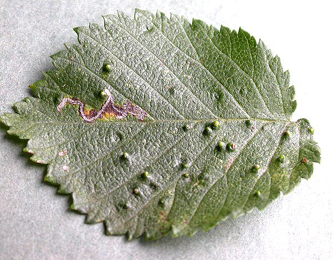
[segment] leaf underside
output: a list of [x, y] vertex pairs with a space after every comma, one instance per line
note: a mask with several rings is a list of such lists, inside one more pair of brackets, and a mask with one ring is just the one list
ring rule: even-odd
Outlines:
[[[0, 120], [9, 127], [8, 133], [29, 140], [25, 150], [33, 155], [31, 160], [47, 165], [46, 181], [59, 185], [59, 193], [72, 193], [73, 200], [72, 209], [87, 214], [87, 223], [95, 223], [105, 221], [107, 234], [116, 235], [127, 234], [130, 240], [143, 235], [150, 239], [157, 239], [172, 231], [173, 236], [192, 235], [199, 229], [208, 230], [229, 216], [237, 217], [256, 208], [263, 209], [281, 193], [288, 194], [303, 178], [308, 179], [313, 171], [313, 162], [320, 162], [320, 149], [312, 139], [313, 130], [306, 118], [291, 123], [290, 117], [296, 107], [294, 86], [289, 86], [289, 72], [283, 71], [279, 58], [271, 53], [261, 41], [257, 41], [242, 29], [237, 32], [222, 26], [219, 30], [199, 20], [188, 21], [184, 18], [171, 14], [170, 18], [159, 12], [155, 14], [137, 9], [133, 19], [123, 13], [104, 16], [104, 27], [96, 24], [74, 29], [78, 36], [79, 44], [66, 44], [66, 50], [52, 56], [55, 70], [44, 73], [45, 79], [32, 84], [34, 97], [28, 97], [14, 106], [16, 113], [3, 115]], [[119, 112], [126, 111], [126, 102], [145, 112], [145, 120], [138, 120], [138, 116], [127, 114], [122, 118], [101, 110], [106, 102], [105, 90], [110, 92]], [[84, 112], [87, 116], [102, 112], [98, 119], [87, 122], [78, 110], [78, 101], [85, 105]], [[73, 100], [72, 104], [67, 103], [59, 113], [57, 106], [64, 100]]]

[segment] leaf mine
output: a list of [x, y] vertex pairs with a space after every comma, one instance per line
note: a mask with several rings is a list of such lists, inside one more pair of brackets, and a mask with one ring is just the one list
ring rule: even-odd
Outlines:
[[89, 122], [89, 123], [93, 122], [97, 119], [101, 118], [106, 115], [110, 116], [111, 115], [118, 119], [124, 119], [129, 114], [130, 114], [142, 121], [146, 118], [148, 114], [146, 112], [136, 105], [133, 105], [129, 100], [122, 106], [115, 105], [114, 97], [107, 88], [102, 92], [103, 97], [105, 94], [108, 98], [99, 111], [93, 110], [86, 112], [85, 107], [87, 105], [78, 99], [74, 98], [64, 98], [57, 107], [57, 110], [61, 113], [66, 104], [73, 105], [79, 105], [79, 115], [83, 118], [85, 122]]

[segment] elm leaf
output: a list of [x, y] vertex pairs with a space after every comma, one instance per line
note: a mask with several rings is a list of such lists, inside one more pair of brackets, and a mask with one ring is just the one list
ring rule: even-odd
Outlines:
[[8, 133], [29, 140], [25, 151], [32, 154], [32, 161], [48, 165], [45, 181], [58, 185], [60, 193], [72, 194], [73, 202], [71, 208], [87, 215], [87, 223], [106, 222], [107, 235], [128, 235], [129, 240], [144, 235], [150, 239], [157, 239], [171, 232], [173, 236], [192, 235], [199, 229], [208, 230], [230, 216], [237, 217], [256, 208], [263, 209], [281, 193], [287, 194], [300, 182], [301, 178], [308, 179], [312, 175], [314, 162], [320, 162], [320, 150], [313, 138], [313, 129], [305, 118], [292, 123], [290, 118], [296, 107], [294, 86], [289, 86], [289, 72], [282, 69], [280, 59], [272, 54], [262, 41], [257, 42], [250, 34], [241, 29], [237, 32], [222, 26], [220, 30], [194, 19], [191, 23], [184, 18], [172, 14], [168, 17], [160, 12], [153, 14], [147, 11], [136, 10], [134, 19], [122, 13], [104, 16], [104, 27], [96, 24], [74, 29], [78, 36], [79, 44], [65, 44], [66, 49], [52, 56], [55, 69], [44, 73], [46, 78], [31, 85], [33, 96], [15, 104], [15, 114], [3, 114], [0, 120], [9, 127]]

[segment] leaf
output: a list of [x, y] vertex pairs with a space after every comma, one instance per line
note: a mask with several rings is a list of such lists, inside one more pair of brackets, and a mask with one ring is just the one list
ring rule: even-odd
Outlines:
[[52, 56], [55, 70], [44, 73], [45, 79], [37, 82], [31, 86], [34, 96], [15, 104], [16, 114], [4, 114], [0, 120], [9, 127], [8, 133], [29, 140], [25, 151], [32, 154], [31, 160], [47, 165], [46, 181], [59, 185], [59, 193], [71, 193], [73, 198], [72, 209], [87, 214], [87, 223], [105, 222], [108, 235], [127, 234], [130, 240], [145, 234], [147, 238], [156, 239], [171, 232], [175, 237], [187, 234], [192, 235], [199, 229], [208, 230], [229, 216], [237, 217], [256, 208], [263, 209], [281, 193], [288, 194], [303, 178], [308, 179], [313, 171], [313, 162], [320, 162], [320, 149], [312, 139], [313, 129], [305, 118], [291, 123], [290, 117], [296, 107], [294, 86], [289, 87], [289, 72], [283, 71], [279, 58], [273, 55], [261, 41], [257, 41], [242, 29], [237, 32], [222, 26], [219, 30], [199, 20], [190, 23], [184, 18], [171, 14], [170, 18], [159, 12], [155, 15], [147, 11], [136, 10], [134, 20], [123, 13], [105, 16], [104, 27], [96, 24], [75, 28], [80, 44], [66, 44], [66, 50]]

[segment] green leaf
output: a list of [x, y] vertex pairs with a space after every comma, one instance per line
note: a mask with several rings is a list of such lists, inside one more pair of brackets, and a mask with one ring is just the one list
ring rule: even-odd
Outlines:
[[133, 19], [123, 13], [105, 16], [104, 27], [96, 24], [75, 28], [80, 44], [66, 44], [66, 50], [52, 56], [55, 70], [44, 73], [46, 78], [31, 85], [34, 96], [15, 104], [16, 114], [4, 114], [0, 120], [9, 127], [8, 133], [29, 140], [25, 150], [33, 155], [31, 160], [47, 165], [46, 181], [59, 185], [59, 193], [71, 193], [73, 198], [72, 209], [87, 214], [87, 223], [106, 222], [107, 234], [116, 235], [127, 234], [130, 240], [144, 234], [149, 239], [156, 239], [172, 231], [173, 236], [192, 235], [199, 229], [208, 230], [229, 216], [237, 217], [256, 208], [263, 209], [281, 193], [288, 194], [303, 178], [308, 179], [313, 171], [313, 162], [320, 162], [320, 149], [312, 139], [313, 130], [306, 119], [290, 122], [290, 117], [296, 107], [294, 86], [289, 86], [289, 72], [283, 71], [279, 58], [271, 53], [263, 43], [241, 29], [237, 32], [222, 26], [219, 30], [197, 19], [190, 23], [185, 18], [170, 14], [170, 18], [159, 12], [155, 15], [147, 11], [137, 10]]

